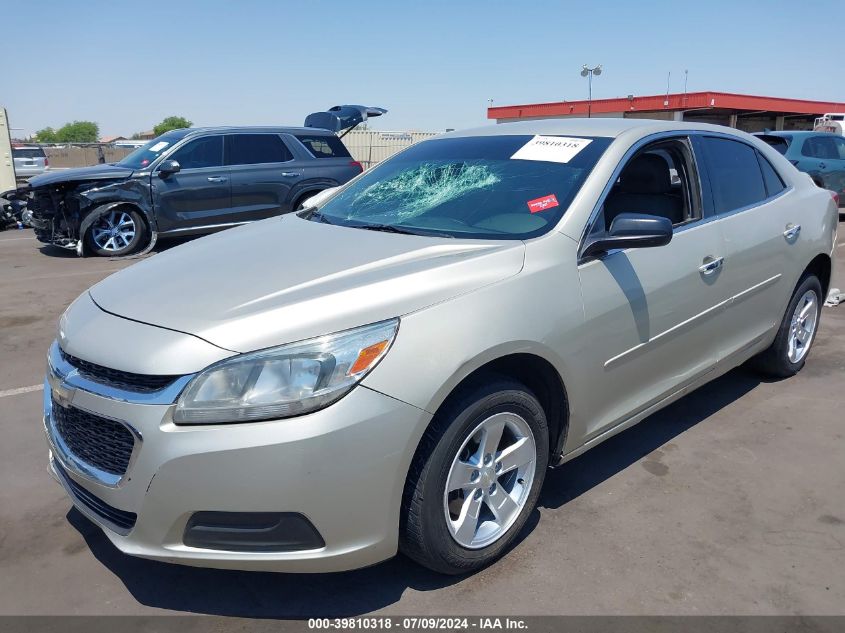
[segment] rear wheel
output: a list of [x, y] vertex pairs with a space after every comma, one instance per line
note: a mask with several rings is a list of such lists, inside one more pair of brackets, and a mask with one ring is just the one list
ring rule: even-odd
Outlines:
[[104, 214], [95, 221], [89, 228], [85, 238], [89, 249], [99, 256], [122, 256], [132, 253], [139, 247], [147, 232], [145, 224], [139, 212], [127, 207], [119, 207]]
[[500, 557], [522, 528], [536, 504], [548, 464], [549, 442], [546, 416], [536, 397], [523, 384], [507, 379], [493, 378], [484, 385], [467, 391], [439, 412], [420, 444], [406, 483], [400, 531], [400, 550], [419, 563], [441, 573], [458, 574], [478, 570]]
[[321, 192], [317, 191], [312, 191], [307, 193], [300, 195], [296, 200], [292, 206], [292, 211], [298, 211], [304, 209], [304, 203], [310, 198]]
[[803, 277], [796, 288], [773, 343], [768, 349], [753, 359], [753, 365], [763, 373], [776, 377], [788, 377], [794, 375], [803, 367], [817, 332], [823, 301], [823, 295], [821, 283], [815, 275], [809, 274]]

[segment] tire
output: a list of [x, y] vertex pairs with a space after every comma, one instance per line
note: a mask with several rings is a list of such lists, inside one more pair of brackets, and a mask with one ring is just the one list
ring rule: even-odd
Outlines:
[[[140, 212], [130, 207], [118, 207], [107, 212], [89, 227], [84, 238], [88, 249], [98, 256], [116, 257], [128, 255], [136, 251], [147, 240], [148, 230], [146, 224]], [[121, 229], [112, 234], [112, 229]]]
[[[762, 373], [772, 377], [783, 378], [793, 376], [804, 366], [817, 332], [824, 298], [821, 283], [814, 274], [806, 274], [799, 282], [793, 294], [774, 341], [769, 348], [752, 359], [752, 366]], [[802, 311], [806, 311], [805, 315], [801, 316]], [[803, 341], [801, 335], [803, 331]]]
[[[546, 415], [535, 395], [525, 385], [507, 378], [490, 376], [460, 393], [441, 409], [424, 435], [412, 463], [404, 490], [399, 543], [400, 551], [418, 563], [435, 571], [450, 575], [472, 572], [487, 566], [501, 556], [522, 528], [536, 505], [549, 459], [549, 436]], [[501, 441], [495, 444], [498, 451], [485, 452], [485, 439], [494, 440], [498, 427], [502, 428]], [[454, 487], [462, 474], [467, 487]], [[483, 456], [498, 456], [486, 465]], [[516, 463], [523, 463], [520, 467], [510, 470]], [[497, 514], [492, 508], [498, 504]], [[474, 520], [470, 512], [478, 514]]]
[[321, 192], [319, 191], [311, 191], [300, 195], [296, 200], [292, 207], [292, 211], [299, 211], [303, 209], [304, 202], [315, 195]]

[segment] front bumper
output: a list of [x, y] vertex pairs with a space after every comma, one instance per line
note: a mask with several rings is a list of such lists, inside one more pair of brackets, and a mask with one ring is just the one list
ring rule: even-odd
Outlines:
[[[359, 385], [342, 400], [323, 410], [295, 418], [242, 424], [177, 427], [172, 421], [173, 404], [138, 404], [70, 387], [50, 369], [44, 392], [44, 423], [50, 449], [51, 470], [81, 512], [99, 525], [118, 550], [131, 555], [189, 565], [225, 568], [303, 572], [339, 571], [370, 565], [393, 556], [397, 550], [399, 514], [405, 478], [418, 440], [430, 420], [430, 413]], [[230, 551], [186, 546], [183, 539], [186, 525], [195, 512], [262, 512], [299, 513], [308, 519], [325, 542], [324, 548], [298, 551]], [[127, 424], [137, 438], [125, 475], [108, 479], [63, 447], [51, 417], [54, 398], [62, 404]], [[108, 520], [86, 493], [122, 515], [137, 515], [129, 528]]]

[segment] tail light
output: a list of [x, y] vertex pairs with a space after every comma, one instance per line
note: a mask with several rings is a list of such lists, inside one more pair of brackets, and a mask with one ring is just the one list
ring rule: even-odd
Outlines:
[[350, 161], [349, 165], [358, 169], [360, 173], [364, 171], [363, 165], [358, 161]]
[[834, 191], [829, 191], [834, 201], [837, 205], [838, 207], [840, 197], [838, 193]]
[[44, 166], [47, 167], [49, 166], [49, 161], [47, 157], [45, 155], [44, 162]]

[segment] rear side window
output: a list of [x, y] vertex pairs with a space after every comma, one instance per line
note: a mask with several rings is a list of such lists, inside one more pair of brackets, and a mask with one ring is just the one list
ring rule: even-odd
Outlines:
[[758, 159], [767, 193], [769, 197], [776, 195], [785, 189], [785, 186], [782, 180], [771, 164], [762, 154], [758, 153]]
[[845, 137], [838, 136], [834, 136], [832, 140], [836, 149], [838, 158], [841, 160], [845, 160]]
[[349, 158], [350, 154], [339, 138], [333, 135], [296, 135], [297, 138], [315, 158]]
[[44, 158], [45, 156], [44, 150], [41, 148], [12, 148], [12, 152], [13, 158], [24, 158], [28, 159], [39, 158]]
[[759, 135], [756, 136], [777, 150], [780, 154], [784, 155], [790, 146], [792, 140], [791, 136], [760, 135]]
[[816, 136], [805, 139], [804, 143], [802, 147], [801, 154], [804, 156], [822, 159], [839, 159], [839, 153], [832, 134], [823, 136]]
[[178, 162], [182, 170], [189, 169], [216, 167], [222, 166], [223, 152], [223, 143], [222, 136], [207, 136], [189, 142], [172, 154], [169, 158]]
[[756, 150], [746, 144], [728, 139], [712, 137], [703, 137], [702, 143], [709, 172], [716, 213], [725, 213], [761, 202], [767, 198], [766, 190]]
[[287, 162], [293, 158], [292, 154], [278, 134], [235, 134], [226, 136], [226, 164], [231, 165], [245, 165]]

